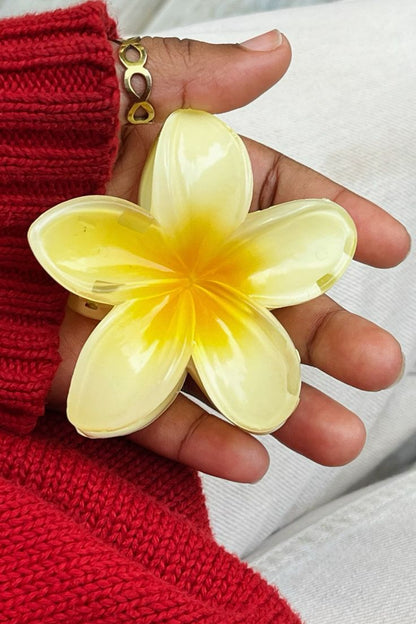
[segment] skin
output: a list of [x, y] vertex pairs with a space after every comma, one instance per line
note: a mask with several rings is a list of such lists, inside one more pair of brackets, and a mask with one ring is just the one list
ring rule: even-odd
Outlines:
[[[153, 77], [152, 103], [156, 111], [155, 123], [148, 126], [129, 126], [124, 122], [127, 101], [121, 85], [120, 114], [121, 127], [119, 155], [107, 190], [109, 194], [136, 201], [140, 175], [147, 153], [166, 116], [177, 108], [189, 107], [220, 113], [245, 105], [277, 82], [289, 67], [291, 53], [288, 41], [271, 31], [252, 45], [214, 45], [188, 40], [153, 38], [145, 37], [142, 41], [148, 52], [147, 66]], [[388, 387], [401, 375], [403, 360], [400, 346], [390, 334], [367, 320], [345, 310], [324, 294], [313, 301], [274, 312], [291, 336], [305, 364], [319, 368], [339, 380], [367, 391], [373, 391]], [[391, 267], [401, 262], [409, 252], [410, 238], [404, 227], [381, 208], [310, 169], [263, 145], [244, 138], [252, 161], [254, 177], [253, 210], [302, 197], [326, 197], [339, 203], [350, 213], [357, 226], [359, 240], [355, 260], [381, 268]], [[242, 482], [256, 482], [266, 473], [269, 461], [267, 452], [258, 440], [208, 413], [200, 406], [180, 395], [168, 410], [148, 427], [131, 435], [130, 440], [160, 454], [219, 477]], [[297, 452], [319, 463], [332, 466], [348, 463], [358, 455], [365, 443], [365, 428], [359, 417], [317, 389], [303, 384], [299, 407], [273, 437]], [[64, 409], [71, 376], [78, 354], [96, 323], [68, 310], [61, 328], [60, 349], [62, 360], [53, 382], [49, 397], [50, 407]], [[120, 80], [123, 69], [116, 67]]]

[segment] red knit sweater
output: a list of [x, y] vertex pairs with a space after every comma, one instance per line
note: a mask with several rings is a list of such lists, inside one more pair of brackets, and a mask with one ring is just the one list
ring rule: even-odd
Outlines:
[[79, 437], [61, 415], [45, 411], [45, 399], [58, 363], [58, 329], [62, 319], [66, 296], [37, 265], [25, 241], [28, 226], [41, 211], [72, 196], [103, 192], [117, 151], [118, 86], [109, 39], [115, 37], [115, 27], [101, 2], [88, 2], [80, 6], [42, 15], [0, 21], [0, 491], [0, 623], [139, 623], [294, 624], [300, 622], [282, 598], [255, 573], [216, 544], [212, 536], [198, 476], [194, 471], [144, 451], [125, 439], [92, 441]]

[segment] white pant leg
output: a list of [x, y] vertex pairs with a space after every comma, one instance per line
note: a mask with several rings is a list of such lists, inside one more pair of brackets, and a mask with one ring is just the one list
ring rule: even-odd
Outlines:
[[400, 624], [414, 624], [416, 620], [416, 465], [404, 473], [341, 498], [308, 514], [268, 539], [248, 561], [271, 582], [275, 584], [307, 624]]
[[[344, 0], [338, 2], [233, 18], [177, 31], [180, 36], [193, 36], [214, 41], [241, 41], [256, 33], [278, 26], [288, 36], [293, 48], [293, 65], [279, 84], [251, 105], [226, 115], [227, 121], [238, 131], [268, 144], [325, 174], [379, 204], [404, 222], [412, 234], [416, 231], [415, 188], [416, 155], [415, 144], [415, 109], [416, 83], [414, 29], [416, 22], [416, 3], [412, 0], [401, 0], [400, 6], [388, 0]], [[266, 442], [271, 453], [271, 468], [265, 479], [253, 486], [230, 484], [211, 477], [202, 477], [216, 537], [229, 548], [240, 554], [248, 554], [272, 533], [309, 511], [339, 496], [376, 475], [379, 465], [416, 434], [416, 385], [406, 382], [381, 393], [364, 393], [348, 387], [317, 371], [305, 370], [304, 377], [360, 415], [367, 427], [368, 439], [362, 455], [350, 465], [339, 468], [320, 467], [271, 441]], [[408, 362], [408, 373], [416, 363], [416, 265], [413, 253], [400, 267], [388, 271], [378, 270], [354, 263], [330, 294], [348, 309], [368, 317], [394, 333], [401, 343]]]

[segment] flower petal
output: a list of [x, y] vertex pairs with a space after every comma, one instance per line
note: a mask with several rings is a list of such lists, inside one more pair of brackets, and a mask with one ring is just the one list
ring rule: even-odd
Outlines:
[[114, 308], [93, 332], [83, 347], [73, 375], [67, 403], [68, 417], [80, 433], [92, 437], [110, 437], [130, 433], [147, 425], [163, 412], [180, 390], [185, 376], [185, 370], [191, 354], [194, 322], [194, 311], [191, 297], [187, 291], [180, 296], [170, 296], [126, 303]]
[[[244, 292], [261, 305], [272, 308], [292, 305], [309, 300], [327, 291], [346, 269], [354, 253], [356, 244], [356, 232], [354, 224], [347, 212], [337, 204], [328, 200], [304, 199], [281, 204], [262, 211], [251, 213], [223, 250], [223, 270], [229, 277], [229, 282], [236, 288]], [[216, 271], [221, 271], [220, 265]]]
[[235, 229], [246, 217], [252, 197], [252, 174], [248, 154], [240, 137], [218, 118], [205, 112], [193, 110], [177, 110], [169, 116], [150, 155], [141, 179], [140, 203], [149, 210], [166, 231], [176, 236], [189, 228], [204, 237], [208, 233], [218, 240]]
[[299, 356], [287, 333], [270, 312], [254, 305], [247, 299], [230, 290], [216, 284], [207, 284], [206, 290], [201, 288], [195, 296], [196, 324], [193, 360], [200, 381], [207, 394], [222, 414], [240, 427], [254, 433], [268, 433], [281, 426], [297, 406], [300, 387], [300, 369]]
[[52, 277], [68, 290], [88, 299], [112, 305], [117, 304], [133, 296], [136, 288], [173, 280], [171, 256], [161, 236], [160, 230], [152, 217], [130, 202], [118, 198], [103, 196], [85, 196], [62, 203], [41, 215], [31, 226], [28, 236], [30, 245], [39, 262]]

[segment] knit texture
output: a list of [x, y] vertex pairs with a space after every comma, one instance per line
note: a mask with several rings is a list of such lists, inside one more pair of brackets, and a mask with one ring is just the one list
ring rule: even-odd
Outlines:
[[62, 320], [66, 294], [50, 280], [36, 262], [26, 242], [26, 235], [29, 225], [41, 212], [57, 203], [75, 196], [103, 192], [117, 149], [116, 135], [119, 101], [119, 91], [109, 37], [115, 37], [115, 26], [101, 3], [93, 2], [48, 14], [3, 20], [0, 25], [0, 207], [1, 223], [0, 246], [0, 424], [22, 434], [30, 431], [44, 410], [45, 399], [59, 360], [57, 352], [59, 326]]
[[67, 297], [40, 269], [30, 253], [26, 240], [27, 227], [39, 213], [58, 202], [82, 194], [104, 192], [117, 149], [118, 87], [109, 39], [115, 35], [114, 25], [101, 2], [90, 2], [77, 7], [48, 14], [8, 20], [0, 24], [0, 142], [0, 358], [0, 622], [11, 624], [92, 624], [121, 624], [125, 622], [149, 624], [299, 624], [299, 620], [274, 588], [237, 559], [216, 544], [211, 533], [198, 473], [145, 451], [126, 439], [88, 440], [79, 436], [62, 415], [46, 412], [33, 430], [37, 417], [44, 413], [45, 398], [58, 363], [58, 331]]
[[9, 434], [1, 435], [0, 498], [0, 596], [1, 603], [0, 622], [35, 623], [138, 622], [142, 623], [295, 624], [298, 620], [274, 589], [235, 557], [227, 553], [214, 542], [210, 532], [198, 478], [193, 471], [147, 452], [124, 440], [88, 440], [79, 438], [65, 421], [56, 416], [48, 422], [44, 419], [31, 437], [24, 438]]

